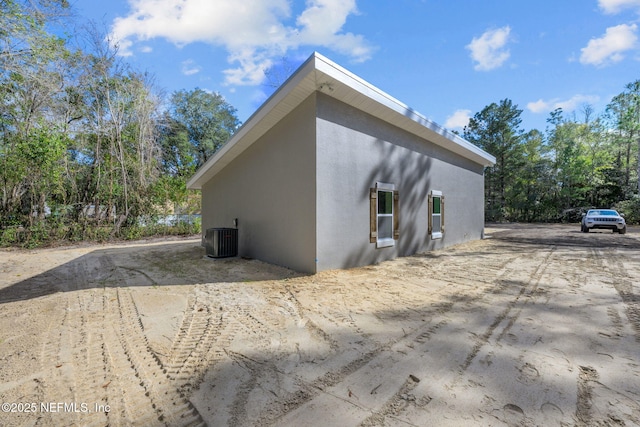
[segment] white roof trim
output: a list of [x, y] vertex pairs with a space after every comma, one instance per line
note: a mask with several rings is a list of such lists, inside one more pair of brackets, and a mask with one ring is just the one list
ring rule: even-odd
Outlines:
[[315, 91], [320, 91], [382, 120], [390, 123], [484, 166], [491, 166], [495, 164], [495, 157], [453, 133], [443, 128], [379, 89], [319, 54], [314, 53], [241, 127], [194, 175], [187, 183], [189, 189], [198, 189], [238, 156], [253, 143]]

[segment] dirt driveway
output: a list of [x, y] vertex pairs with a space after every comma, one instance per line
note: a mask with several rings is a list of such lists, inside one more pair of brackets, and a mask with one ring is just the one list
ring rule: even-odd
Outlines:
[[0, 426], [40, 425], [145, 426], [273, 426], [640, 425], [640, 229], [631, 229], [625, 236], [606, 232], [580, 233], [578, 226], [513, 226], [487, 227], [487, 239], [369, 267], [305, 276], [254, 260], [205, 258], [198, 240], [153, 241], [119, 245], [87, 246], [30, 251], [0, 250]]

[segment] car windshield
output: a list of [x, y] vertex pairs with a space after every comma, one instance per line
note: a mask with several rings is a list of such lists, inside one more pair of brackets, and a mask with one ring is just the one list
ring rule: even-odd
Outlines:
[[587, 214], [589, 215], [598, 216], [596, 215], [603, 216], [618, 216], [618, 213], [614, 210], [592, 210]]

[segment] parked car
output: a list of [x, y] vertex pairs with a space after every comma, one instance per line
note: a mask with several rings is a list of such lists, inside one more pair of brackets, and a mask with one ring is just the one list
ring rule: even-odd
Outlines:
[[611, 229], [614, 233], [617, 232], [621, 234], [626, 234], [626, 223], [624, 217], [615, 210], [611, 209], [590, 209], [587, 213], [583, 215], [581, 223], [581, 231], [586, 233], [593, 229]]

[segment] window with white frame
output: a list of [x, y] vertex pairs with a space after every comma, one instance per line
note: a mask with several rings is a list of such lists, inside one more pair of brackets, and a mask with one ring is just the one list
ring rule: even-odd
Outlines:
[[399, 197], [394, 185], [386, 183], [377, 182], [376, 187], [370, 189], [371, 215], [371, 219], [370, 242], [376, 243], [376, 247], [380, 248], [394, 246], [396, 241], [399, 237], [398, 206]]
[[432, 190], [429, 195], [429, 219], [428, 232], [432, 239], [439, 239], [443, 237], [444, 231], [444, 197], [441, 191]]

